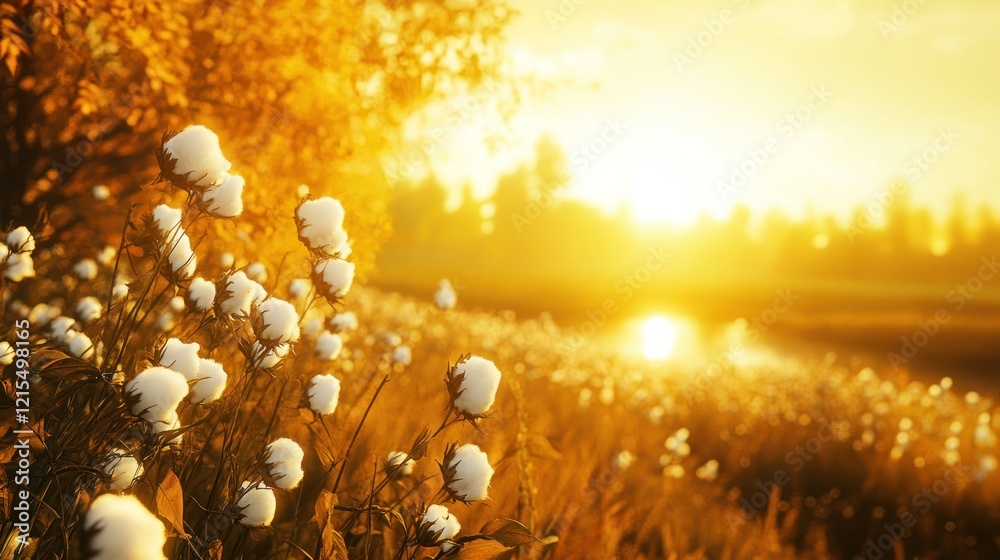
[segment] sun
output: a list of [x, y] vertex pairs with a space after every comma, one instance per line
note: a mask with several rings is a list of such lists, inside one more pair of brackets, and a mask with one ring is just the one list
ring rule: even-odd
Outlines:
[[654, 316], [645, 321], [642, 328], [643, 352], [646, 358], [650, 360], [663, 360], [669, 357], [673, 351], [678, 338], [678, 329], [674, 322], [662, 316]]

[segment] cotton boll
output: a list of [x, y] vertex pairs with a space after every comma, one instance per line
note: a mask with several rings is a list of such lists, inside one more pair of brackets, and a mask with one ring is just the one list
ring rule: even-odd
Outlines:
[[306, 198], [310, 193], [310, 187], [305, 184], [300, 184], [296, 189], [296, 194], [297, 198], [302, 199]]
[[493, 404], [502, 374], [492, 361], [478, 356], [471, 356], [459, 362], [451, 369], [448, 387], [452, 402], [456, 410], [467, 418], [478, 418], [483, 417]]
[[162, 311], [157, 317], [155, 324], [156, 328], [161, 332], [167, 332], [172, 330], [175, 327], [173, 314], [169, 311]]
[[240, 487], [240, 497], [236, 504], [241, 516], [239, 521], [243, 526], [256, 527], [268, 526], [273, 520], [276, 509], [276, 499], [272, 490], [262, 482], [255, 483], [245, 482]]
[[302, 326], [302, 335], [308, 338], [316, 338], [324, 329], [324, 318], [319, 316], [314, 316], [304, 319]]
[[207, 189], [201, 196], [201, 206], [203, 210], [214, 217], [225, 218], [233, 218], [240, 215], [243, 210], [242, 196], [245, 184], [245, 180], [240, 176], [226, 173], [218, 185]]
[[304, 278], [295, 278], [289, 284], [289, 293], [292, 298], [305, 298], [308, 294], [311, 287], [311, 284], [309, 280]]
[[[231, 163], [224, 157], [216, 134], [203, 125], [193, 125], [188, 127], [165, 142], [162, 148], [166, 157], [174, 161], [172, 175], [184, 177], [187, 182], [199, 187], [206, 187], [219, 184], [231, 167]], [[167, 170], [160, 169], [166, 174]]]
[[359, 325], [356, 315], [352, 311], [338, 314], [331, 318], [329, 323], [336, 330], [333, 332], [343, 332], [357, 329]]
[[334, 252], [337, 257], [343, 259], [347, 259], [353, 252], [351, 245], [349, 240], [345, 240]]
[[396, 333], [389, 331], [391, 332], [386, 332], [382, 335], [385, 342], [389, 347], [395, 347], [402, 344], [402, 337]]
[[330, 197], [324, 197], [314, 200], [308, 200], [299, 205], [296, 211], [299, 238], [308, 248], [322, 255], [329, 256], [335, 255], [338, 248], [347, 241], [347, 234], [343, 227], [345, 212], [340, 202]]
[[261, 341], [271, 345], [298, 341], [300, 336], [299, 317], [294, 306], [290, 303], [274, 297], [267, 299], [258, 306], [253, 326], [255, 333]]
[[288, 344], [279, 344], [273, 347], [268, 347], [260, 343], [259, 341], [255, 341], [251, 351], [252, 363], [256, 365], [258, 369], [265, 371], [270, 370], [280, 363], [280, 361], [286, 357], [290, 348]]
[[332, 414], [336, 409], [339, 402], [339, 397], [341, 385], [340, 380], [329, 374], [318, 374], [311, 379], [307, 393], [309, 400], [310, 409], [320, 414]]
[[129, 288], [127, 284], [123, 283], [117, 283], [112, 290], [112, 296], [114, 301], [120, 301], [126, 298], [129, 292]]
[[117, 249], [107, 244], [96, 256], [96, 260], [101, 266], [110, 267], [114, 265], [117, 255]]
[[90, 338], [85, 333], [76, 333], [68, 340], [67, 347], [70, 354], [81, 359], [88, 360], [93, 357], [95, 349], [94, 345]]
[[76, 334], [76, 323], [72, 318], [66, 317], [58, 317], [49, 324], [49, 330], [51, 338], [57, 342], [63, 344], [67, 344], [70, 339]]
[[291, 439], [285, 438], [279, 438], [268, 445], [265, 454], [265, 465], [275, 487], [285, 490], [291, 490], [298, 486], [304, 476], [304, 472], [302, 468], [302, 462], [304, 458], [304, 453], [301, 447]]
[[238, 271], [226, 278], [223, 290], [219, 298], [220, 309], [224, 314], [232, 316], [245, 317], [249, 316], [252, 306], [262, 293], [266, 296], [266, 292], [260, 284], [248, 278], [245, 272]]
[[0, 366], [7, 366], [14, 362], [15, 356], [15, 350], [12, 345], [5, 341], [1, 341], [0, 344]]
[[199, 360], [199, 366], [198, 381], [194, 383], [190, 390], [190, 401], [195, 404], [213, 402], [219, 399], [222, 395], [227, 384], [228, 376], [223, 367], [220, 363], [214, 360], [204, 358]]
[[35, 239], [28, 229], [24, 226], [20, 226], [9, 232], [6, 237], [6, 245], [11, 253], [30, 253], [36, 248]]
[[111, 494], [102, 494], [93, 501], [83, 520], [83, 528], [87, 539], [86, 546], [91, 560], [166, 560], [162, 550], [166, 542], [165, 528], [162, 522], [146, 509], [135, 496]]
[[352, 285], [355, 271], [355, 264], [339, 259], [325, 259], [316, 263], [314, 270], [315, 275], [314, 282], [321, 294], [327, 297], [342, 297], [348, 293]]
[[170, 338], [161, 348], [158, 353], [157, 363], [161, 366], [182, 374], [188, 381], [199, 377], [200, 358], [199, 357], [200, 346], [197, 342], [185, 343], [176, 338]]
[[227, 252], [220, 255], [219, 261], [222, 267], [226, 268], [230, 268], [234, 265], [235, 261], [235, 256], [231, 253]]
[[266, 282], [268, 277], [267, 270], [264, 264], [258, 261], [256, 261], [246, 266], [246, 273], [249, 278], [257, 282]]
[[454, 308], [457, 302], [457, 295], [449, 281], [443, 278], [440, 283], [437, 291], [434, 296], [435, 305], [440, 309], [445, 310]]
[[48, 324], [61, 315], [62, 310], [58, 307], [43, 303], [39, 303], [32, 308], [28, 314], [28, 318], [33, 327], [38, 326], [43, 326]]
[[339, 355], [343, 346], [341, 338], [336, 334], [325, 331], [317, 338], [315, 349], [317, 357], [322, 360], [331, 360], [336, 359]]
[[412, 358], [412, 354], [411, 349], [407, 346], [403, 345], [395, 348], [392, 357], [394, 362], [406, 366], [410, 365]]
[[88, 324], [100, 318], [103, 307], [97, 298], [88, 295], [80, 300], [75, 307], [75, 316], [84, 324]]
[[184, 375], [173, 370], [163, 367], [151, 367], [140, 373], [125, 386], [125, 394], [131, 413], [152, 424], [158, 424], [170, 426], [176, 422], [176, 408], [189, 391], [187, 381]]
[[160, 204], [153, 209], [150, 216], [151, 222], [157, 229], [162, 239], [169, 239], [174, 237], [183, 232], [181, 225], [182, 214], [181, 210], [173, 208], [165, 204]]
[[34, 266], [32, 257], [27, 252], [11, 254], [6, 261], [4, 273], [7, 279], [13, 282], [20, 282], [27, 278], [31, 278], [35, 276]]
[[93, 280], [96, 276], [98, 271], [97, 263], [91, 259], [82, 259], [73, 266], [73, 274], [79, 279], [85, 281]]
[[421, 521], [417, 531], [419, 542], [422, 546], [432, 547], [439, 543], [453, 539], [461, 529], [461, 525], [455, 517], [445, 506], [436, 504], [428, 507]]
[[211, 308], [215, 298], [216, 292], [216, 288], [215, 284], [200, 277], [197, 277], [192, 279], [188, 286], [185, 298], [188, 305], [195, 311], [206, 311]]
[[174, 313], [179, 313], [183, 312], [186, 308], [184, 298], [180, 296], [175, 296], [169, 300], [168, 305], [169, 309]]
[[104, 185], [97, 185], [92, 188], [92, 194], [93, 198], [97, 201], [103, 201], [107, 200], [110, 196], [110, 191], [108, 187]]
[[4, 243], [0, 243], [0, 264], [3, 264], [7, 259], [11, 253], [10, 249]]
[[415, 461], [409, 458], [407, 453], [399, 451], [393, 451], [388, 454], [386, 462], [386, 467], [390, 472], [398, 468], [396, 472], [399, 475], [404, 476], [408, 476], [412, 474], [415, 463]]
[[109, 478], [109, 489], [116, 491], [120, 491], [125, 490], [131, 486], [135, 480], [143, 474], [144, 470], [142, 464], [125, 450], [115, 448], [109, 455], [101, 465], [101, 470], [105, 477]]
[[447, 490], [454, 499], [465, 502], [487, 499], [489, 484], [494, 471], [490, 465], [486, 453], [481, 451], [479, 447], [473, 444], [467, 444], [460, 446], [453, 444], [446, 452], [442, 468], [442, 472]]
[[189, 237], [185, 234], [181, 234], [176, 240], [171, 248], [167, 258], [169, 268], [175, 278], [180, 280], [184, 280], [192, 276], [195, 272], [197, 265], [197, 258], [191, 246]]

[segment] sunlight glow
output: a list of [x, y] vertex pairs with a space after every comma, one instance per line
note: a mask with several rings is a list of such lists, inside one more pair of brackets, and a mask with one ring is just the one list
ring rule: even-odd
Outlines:
[[662, 360], [668, 358], [671, 354], [677, 341], [678, 331], [677, 326], [670, 320], [661, 316], [653, 316], [645, 322], [642, 329], [643, 345], [643, 353], [648, 360]]

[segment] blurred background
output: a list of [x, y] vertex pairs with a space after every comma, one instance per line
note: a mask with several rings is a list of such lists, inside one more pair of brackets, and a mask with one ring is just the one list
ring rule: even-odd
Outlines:
[[[570, 331], [663, 361], [752, 339], [780, 351], [839, 351], [878, 366], [928, 377], [948, 373], [988, 381], [997, 358], [998, 284], [995, 253], [1000, 237], [997, 142], [1000, 120], [997, 53], [1000, 5], [982, 1], [740, 0], [697, 2], [571, 0], [324, 2], [60, 2], [3, 0], [2, 138], [0, 142], [0, 220], [22, 224], [44, 219], [51, 244], [65, 239], [88, 251], [118, 235], [130, 201], [170, 196], [155, 186], [151, 152], [165, 131], [201, 122], [219, 133], [230, 158], [247, 178], [247, 215], [223, 242], [261, 253], [281, 252], [279, 221], [291, 215], [299, 185], [343, 199], [362, 274], [369, 284], [426, 298], [443, 278], [450, 280], [464, 305], [531, 316], [546, 311]], [[113, 196], [95, 201], [93, 186], [106, 184]]]

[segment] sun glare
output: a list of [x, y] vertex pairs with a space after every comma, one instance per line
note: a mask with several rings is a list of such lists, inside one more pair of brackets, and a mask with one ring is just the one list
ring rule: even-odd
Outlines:
[[643, 353], [648, 360], [662, 360], [668, 358], [671, 354], [677, 341], [678, 329], [674, 322], [662, 316], [655, 316], [648, 319], [644, 324], [642, 329], [643, 345]]

